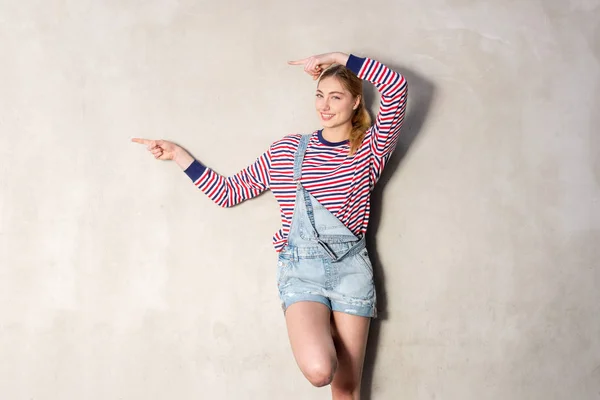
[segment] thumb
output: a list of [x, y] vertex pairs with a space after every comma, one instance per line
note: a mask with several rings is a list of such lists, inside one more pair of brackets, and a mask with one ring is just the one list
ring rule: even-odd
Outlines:
[[156, 146], [162, 147], [161, 148], [165, 151], [172, 151], [178, 146], [172, 142], [160, 139], [162, 140], [156, 140]]
[[156, 148], [156, 141], [154, 140], [148, 140], [147, 142], [146, 140], [147, 149], [150, 150], [154, 148], [155, 146]]

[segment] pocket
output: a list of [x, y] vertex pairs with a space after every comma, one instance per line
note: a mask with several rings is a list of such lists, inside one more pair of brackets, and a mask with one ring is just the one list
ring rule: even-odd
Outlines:
[[373, 269], [372, 264], [369, 257], [368, 252], [366, 249], [362, 249], [358, 254], [357, 253], [355, 258], [360, 266], [368, 277], [372, 279], [373, 277]]
[[278, 261], [276, 277], [278, 287], [282, 287], [285, 283], [290, 270], [292, 266], [293, 262], [291, 254], [282, 251], [278, 257]]

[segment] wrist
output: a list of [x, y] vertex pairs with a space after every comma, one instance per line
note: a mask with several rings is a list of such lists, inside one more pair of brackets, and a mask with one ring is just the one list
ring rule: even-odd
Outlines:
[[174, 155], [173, 160], [177, 164], [183, 169], [185, 170], [186, 169], [191, 165], [194, 160], [189, 153], [182, 148], [181, 147], [177, 147], [174, 152]]
[[342, 65], [346, 65], [349, 58], [349, 55], [345, 53], [341, 52], [338, 52], [334, 53], [334, 58], [336, 63]]

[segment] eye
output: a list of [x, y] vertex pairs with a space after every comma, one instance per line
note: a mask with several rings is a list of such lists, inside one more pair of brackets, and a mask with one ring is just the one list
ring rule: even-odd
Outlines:
[[320, 97], [318, 98], [323, 97], [321, 94], [317, 93], [316, 96], [316, 97]]
[[333, 96], [334, 99], [338, 100], [342, 99], [338, 96]]

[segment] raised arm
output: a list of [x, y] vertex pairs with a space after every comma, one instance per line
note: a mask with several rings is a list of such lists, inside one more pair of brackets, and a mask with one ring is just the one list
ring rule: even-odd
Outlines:
[[316, 80], [324, 70], [334, 63], [344, 65], [351, 70], [360, 78], [373, 83], [380, 93], [381, 97], [379, 111], [374, 125], [370, 130], [371, 149], [374, 156], [379, 160], [379, 164], [383, 165], [382, 160], [388, 158], [396, 146], [399, 132], [403, 122], [406, 108], [407, 90], [407, 82], [401, 74], [372, 59], [359, 57], [339, 52], [334, 52], [317, 55], [296, 61], [289, 61], [290, 65], [303, 65], [305, 71]]
[[392, 153], [396, 146], [400, 129], [403, 123], [406, 109], [407, 91], [407, 83], [405, 78], [399, 73], [394, 71], [377, 61], [367, 58], [361, 58], [350, 54], [347, 61], [346, 66], [355, 73], [360, 78], [373, 83], [380, 93], [381, 97], [379, 109], [375, 122], [371, 130], [371, 148], [374, 156], [380, 159], [388, 156]]

